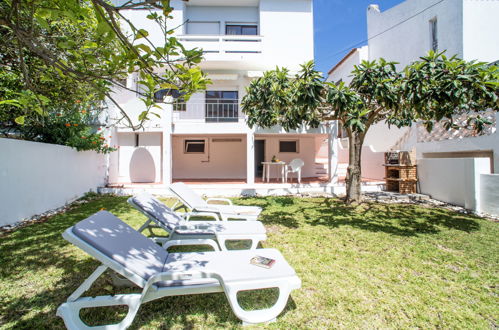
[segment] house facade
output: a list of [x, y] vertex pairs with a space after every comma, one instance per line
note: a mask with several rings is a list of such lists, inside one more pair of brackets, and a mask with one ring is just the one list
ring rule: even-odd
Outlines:
[[[251, 80], [263, 75], [264, 71], [280, 66], [288, 67], [291, 72], [297, 72], [301, 63], [314, 59], [313, 18], [312, 0], [234, 0], [230, 1], [212, 0], [172, 0], [171, 5], [174, 9], [171, 26], [180, 26], [174, 34], [186, 48], [202, 47], [205, 57], [200, 66], [213, 82], [206, 90], [195, 94], [186, 102], [180, 98], [171, 103], [160, 103], [163, 109], [161, 118], [151, 120], [143, 131], [133, 131], [117, 122], [114, 127], [111, 144], [119, 146], [119, 150], [110, 156], [109, 184], [147, 183], [168, 184], [175, 181], [219, 182], [253, 184], [261, 181], [262, 163], [275, 157], [287, 163], [296, 158], [302, 159], [305, 163], [301, 173], [303, 178], [328, 184], [334, 180], [336, 157], [335, 149], [336, 125], [333, 121], [314, 129], [305, 128], [287, 133], [279, 127], [265, 129], [248, 127], [240, 103]], [[120, 106], [134, 119], [145, 109], [135, 92], [126, 90], [116, 90], [115, 97]], [[163, 36], [146, 17], [149, 11], [141, 10], [129, 10], [123, 14], [138, 28], [147, 28], [151, 41], [160, 43]], [[127, 88], [136, 89], [136, 74], [131, 74], [127, 81]], [[279, 168], [271, 167], [271, 176], [276, 178]]]

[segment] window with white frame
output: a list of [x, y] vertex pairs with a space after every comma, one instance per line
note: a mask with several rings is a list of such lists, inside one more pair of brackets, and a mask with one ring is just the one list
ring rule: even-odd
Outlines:
[[298, 153], [299, 151], [299, 145], [298, 140], [280, 140], [279, 143], [279, 153]]
[[431, 48], [433, 51], [437, 51], [438, 49], [438, 22], [436, 17], [429, 21], [430, 27], [430, 32]]
[[226, 35], [258, 35], [258, 26], [255, 24], [230, 23], [229, 23], [225, 25], [225, 30]]
[[184, 140], [184, 153], [189, 154], [204, 154], [206, 149], [206, 140], [202, 139], [188, 139]]
[[186, 102], [184, 98], [182, 97], [178, 97], [180, 98], [175, 99], [173, 103], [173, 111], [183, 111], [183, 112], [187, 111]]

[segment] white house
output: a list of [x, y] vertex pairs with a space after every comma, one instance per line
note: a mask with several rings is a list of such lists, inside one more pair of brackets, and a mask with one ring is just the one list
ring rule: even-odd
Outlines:
[[[163, 103], [164, 110], [162, 118], [151, 121], [145, 130], [136, 133], [117, 123], [111, 144], [119, 146], [119, 150], [110, 156], [109, 184], [148, 183], [168, 184], [174, 181], [215, 182], [249, 184], [261, 182], [262, 169], [261, 162], [271, 160], [273, 156], [286, 162], [299, 158], [306, 162], [301, 172], [305, 182], [313, 182], [328, 185], [334, 180], [336, 162], [335, 143], [335, 123], [326, 123], [316, 129], [307, 129], [286, 133], [279, 126], [271, 129], [249, 128], [240, 107], [240, 102], [251, 79], [261, 76], [264, 71], [280, 66], [288, 67], [292, 71], [299, 71], [299, 65], [314, 58], [313, 19], [312, 0], [192, 0], [186, 1], [172, 0], [171, 4], [174, 9], [172, 26], [181, 25], [175, 36], [188, 48], [201, 47], [204, 51], [204, 59], [200, 66], [209, 76], [213, 82], [205, 91], [194, 94], [186, 104], [179, 100], [173, 105]], [[135, 92], [118, 90], [115, 95], [120, 105], [135, 119], [144, 107]], [[161, 34], [152, 32], [155, 28], [146, 17], [148, 10], [130, 10], [124, 14], [139, 28], [147, 28], [153, 41], [160, 42]], [[134, 90], [136, 78], [131, 74], [126, 85]], [[273, 167], [271, 175], [275, 177], [278, 169]]]

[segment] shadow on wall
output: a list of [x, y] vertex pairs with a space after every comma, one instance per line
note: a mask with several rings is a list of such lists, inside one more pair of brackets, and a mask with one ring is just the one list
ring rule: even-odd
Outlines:
[[151, 154], [147, 149], [143, 148], [137, 148], [133, 153], [130, 161], [129, 168], [130, 178], [132, 183], [151, 183], [155, 182], [156, 176], [156, 172], [155, 167], [154, 160]]

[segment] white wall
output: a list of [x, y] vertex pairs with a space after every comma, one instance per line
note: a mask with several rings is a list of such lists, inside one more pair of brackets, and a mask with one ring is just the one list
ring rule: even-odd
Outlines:
[[490, 160], [487, 158], [424, 158], [418, 160], [418, 175], [420, 182], [420, 187], [421, 193], [430, 195], [434, 199], [465, 207], [472, 210], [479, 210], [480, 190], [480, 174], [490, 174]]
[[368, 131], [365, 138], [364, 144], [370, 146], [374, 151], [379, 152], [386, 152], [390, 150], [402, 137], [411, 128], [407, 127], [398, 128], [395, 126], [388, 126], [385, 122], [380, 122], [371, 126]]
[[463, 52], [464, 59], [469, 60], [477, 59], [481, 61], [492, 62], [499, 60], [499, 41], [498, 37], [499, 25], [499, 1], [486, 1], [464, 0], [463, 17], [463, 43], [464, 47]]
[[[400, 4], [387, 10], [381, 12], [371, 5], [367, 12], [369, 59], [373, 60], [382, 57], [388, 60], [399, 62], [401, 68], [427, 53], [431, 48], [429, 21], [437, 16], [438, 24], [438, 44], [440, 50], [447, 50], [447, 55], [454, 55], [463, 56], [463, 35], [462, 0], [446, 0], [430, 8], [429, 7], [438, 2], [434, 0], [406, 0]], [[491, 35], [490, 42], [495, 39]]]
[[92, 151], [78, 152], [74, 149], [64, 146], [17, 140], [0, 138], [0, 153], [1, 157], [0, 168], [0, 226], [14, 223], [26, 218], [60, 207], [91, 190], [96, 191], [98, 187], [105, 184], [106, 168], [105, 156]]
[[499, 216], [499, 174], [482, 174], [480, 177], [480, 211], [486, 213], [497, 216]]
[[352, 79], [351, 74], [354, 69], [354, 66], [360, 64], [364, 60], [368, 60], [368, 48], [369, 47], [365, 46], [360, 48], [356, 48], [353, 53], [343, 59], [342, 62], [335, 67], [334, 70], [330, 71], [328, 76], [327, 81], [335, 83], [341, 80], [347, 84], [349, 84]]
[[263, 43], [263, 61], [269, 69], [278, 65], [287, 67], [291, 70], [298, 70], [300, 65], [307, 61], [314, 59], [314, 37], [313, 14], [313, 6], [311, 0], [260, 0], [260, 24], [261, 34], [264, 38]]
[[[162, 171], [161, 166], [162, 156], [162, 133], [138, 132], [137, 133], [118, 133], [118, 142], [119, 147], [118, 152], [118, 183], [128, 183], [132, 182], [141, 183], [158, 183], [162, 181]], [[138, 135], [138, 145], [136, 148], [136, 135]]]
[[[361, 166], [362, 178], [374, 180], [378, 180], [382, 181], [385, 176], [385, 170], [383, 166], [384, 162], [384, 152], [376, 152], [373, 148], [368, 145], [364, 145], [362, 149], [361, 160]], [[338, 151], [338, 162], [342, 164], [348, 164], [349, 160], [349, 148], [344, 148], [340, 145]]]

